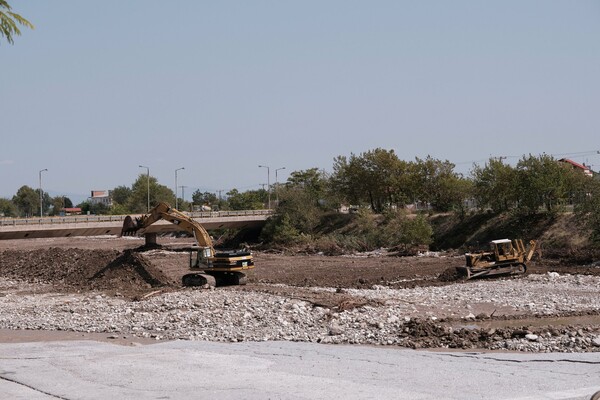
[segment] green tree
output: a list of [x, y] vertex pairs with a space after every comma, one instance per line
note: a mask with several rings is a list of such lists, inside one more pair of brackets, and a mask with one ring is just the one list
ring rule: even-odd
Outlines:
[[11, 7], [6, 0], [0, 0], [0, 36], [2, 36], [6, 39], [8, 43], [13, 44], [14, 42], [14, 36], [21, 35], [19, 25], [33, 29], [35, 28], [31, 23], [20, 15], [12, 11]]
[[585, 186], [583, 196], [581, 196], [580, 200], [575, 207], [575, 213], [579, 221], [589, 228], [592, 233], [592, 238], [596, 243], [600, 242], [600, 181], [596, 179], [592, 179], [588, 177], [584, 177], [588, 180], [584, 184]]
[[57, 196], [53, 198], [48, 203], [52, 206], [49, 210], [49, 214], [52, 215], [60, 215], [61, 212], [63, 208], [72, 208], [73, 204], [71, 200], [67, 197], [63, 195], [59, 196]]
[[312, 233], [320, 221], [323, 211], [314, 192], [300, 187], [285, 187], [280, 194], [280, 203], [277, 208], [277, 213], [287, 215], [293, 225], [299, 232], [308, 234]]
[[404, 212], [392, 212], [386, 213], [384, 223], [382, 229], [380, 227], [381, 245], [388, 247], [402, 246], [405, 250], [421, 245], [428, 245], [432, 243], [433, 229], [428, 221], [424, 216], [420, 214], [416, 216], [409, 216]]
[[202, 192], [199, 190], [195, 190], [192, 195], [192, 203], [199, 206], [204, 205], [208, 205], [210, 206], [219, 204], [219, 200], [214, 193], [206, 192]]
[[443, 212], [455, 209], [462, 209], [465, 199], [470, 196], [470, 184], [462, 177], [458, 174], [454, 172], [455, 165], [447, 160], [443, 161], [428, 156], [424, 160], [417, 158], [413, 168], [414, 173], [413, 184], [419, 200], [429, 203], [434, 210]]
[[105, 215], [110, 213], [110, 208], [106, 205], [102, 203], [93, 203], [88, 201], [84, 201], [76, 206], [82, 209], [82, 214]]
[[531, 214], [536, 213], [543, 207], [550, 212], [556, 212], [568, 201], [575, 176], [573, 168], [568, 165], [559, 162], [551, 156], [543, 154], [537, 157], [531, 155], [525, 156], [517, 163], [518, 193], [519, 211], [525, 212]]
[[151, 176], [149, 177], [145, 174], [140, 174], [132, 186], [130, 195], [127, 201], [127, 208], [133, 213], [147, 213], [148, 193], [148, 181], [149, 183], [149, 189], [150, 207], [153, 207], [160, 202], [164, 202], [171, 203], [174, 197], [174, 194], [172, 190], [166, 186], [159, 184], [156, 178]]
[[230, 210], [243, 210], [264, 209], [267, 201], [267, 191], [263, 189], [240, 192], [236, 189], [231, 189], [227, 194], [227, 205]]
[[7, 217], [14, 217], [18, 216], [18, 212], [17, 208], [14, 203], [10, 200], [5, 198], [0, 198], [0, 216]]
[[323, 197], [326, 186], [326, 178], [325, 173], [317, 168], [310, 168], [310, 169], [291, 172], [287, 180], [286, 185], [287, 187], [300, 188], [310, 192], [314, 198]]
[[333, 173], [331, 180], [332, 189], [342, 194], [344, 199], [353, 205], [368, 205], [376, 212], [380, 212], [392, 205], [404, 205], [409, 198], [411, 194], [405, 184], [408, 180], [408, 163], [398, 159], [394, 151], [379, 148], [356, 155], [352, 153], [349, 158], [340, 155], [334, 160]]
[[126, 186], [122, 185], [121, 186], [115, 187], [111, 192], [111, 194], [112, 202], [123, 206], [127, 204], [132, 193], [132, 189]]
[[50, 215], [57, 216], [55, 215], [60, 215], [61, 210], [64, 208], [63, 205], [63, 201], [62, 197], [58, 196], [53, 198], [52, 197], [51, 208], [49, 214]]
[[18, 210], [19, 215], [27, 217], [39, 215], [39, 208], [40, 202], [39, 193], [30, 187], [24, 184], [17, 192], [12, 199], [13, 204], [15, 204]]
[[514, 207], [518, 199], [518, 185], [517, 172], [512, 166], [503, 163], [502, 159], [494, 158], [490, 158], [483, 168], [476, 164], [471, 172], [473, 180], [474, 190], [474, 196], [480, 208], [490, 207], [495, 212], [500, 212], [507, 211]]
[[116, 203], [113, 203], [111, 207], [109, 208], [108, 213], [112, 215], [123, 215], [128, 214], [131, 212], [125, 207], [127, 206]]

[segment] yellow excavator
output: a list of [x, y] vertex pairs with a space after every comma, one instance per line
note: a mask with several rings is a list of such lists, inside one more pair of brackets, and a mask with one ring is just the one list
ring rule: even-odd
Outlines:
[[501, 275], [524, 274], [527, 269], [527, 264], [531, 259], [535, 251], [537, 242], [531, 239], [528, 250], [526, 249], [521, 239], [500, 239], [490, 241], [491, 251], [485, 252], [469, 253], [465, 253], [466, 265], [456, 267], [458, 274], [469, 279], [488, 276]]
[[225, 250], [215, 251], [211, 237], [202, 225], [187, 215], [173, 208], [167, 203], [161, 202], [146, 214], [134, 219], [130, 215], [125, 218], [121, 234], [125, 236], [131, 236], [145, 234], [147, 243], [156, 243], [156, 234], [146, 232], [148, 227], [160, 220], [165, 220], [178, 226], [180, 230], [186, 231], [194, 236], [197, 244], [191, 248], [189, 266], [191, 272], [183, 276], [182, 281], [183, 286], [201, 286], [242, 285], [246, 284], [246, 275], [242, 272], [254, 268], [253, 256], [248, 250]]

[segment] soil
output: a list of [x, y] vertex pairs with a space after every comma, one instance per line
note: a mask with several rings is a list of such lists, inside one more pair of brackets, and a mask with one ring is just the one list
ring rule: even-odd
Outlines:
[[[51, 283], [51, 290], [68, 293], [73, 292], [100, 291], [110, 295], [136, 300], [158, 292], [181, 290], [181, 278], [187, 271], [189, 253], [185, 250], [193, 244], [193, 239], [161, 237], [158, 241], [162, 244], [152, 249], [144, 248], [142, 239], [104, 237], [87, 238], [37, 239], [0, 241], [0, 276], [32, 282]], [[300, 254], [293, 255], [261, 252], [255, 254], [255, 262], [258, 267], [248, 272], [248, 285], [231, 287], [223, 290], [257, 291], [281, 295], [310, 302], [314, 305], [341, 311], [365, 305], [377, 306], [376, 301], [348, 295], [347, 289], [367, 289], [376, 286], [395, 288], [407, 288], [448, 285], [457, 282], [453, 267], [464, 264], [462, 256], [448, 255], [421, 257], [403, 257], [380, 255], [329, 256]], [[554, 271], [559, 273], [600, 275], [600, 268], [573, 264], [560, 259], [531, 262], [528, 272], [543, 273]], [[446, 333], [435, 331], [437, 325], [426, 322], [410, 325], [407, 334], [416, 337], [436, 337], [435, 343], [440, 344]], [[309, 290], [315, 287], [338, 288], [335, 292]], [[429, 345], [420, 341], [415, 347]], [[477, 334], [464, 331], [467, 336]], [[419, 331], [428, 330], [427, 334]]]

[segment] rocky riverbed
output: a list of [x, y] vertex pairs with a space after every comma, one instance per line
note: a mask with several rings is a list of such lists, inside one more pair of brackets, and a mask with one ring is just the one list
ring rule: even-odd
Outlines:
[[[559, 274], [551, 272], [511, 279], [458, 282], [446, 285], [395, 289], [388, 286], [374, 285], [367, 289], [310, 287], [301, 289], [282, 284], [261, 284], [230, 288], [204, 289], [155, 290], [133, 301], [117, 293], [110, 295], [100, 291], [66, 292], [53, 290], [53, 284], [25, 282], [19, 279], [0, 278], [0, 328], [19, 330], [43, 330], [105, 333], [107, 338], [142, 337], [164, 340], [256, 341], [277, 340], [399, 346], [415, 348], [476, 349], [547, 352], [580, 352], [600, 351], [600, 276]], [[336, 307], [309, 300], [309, 294], [341, 298]]]

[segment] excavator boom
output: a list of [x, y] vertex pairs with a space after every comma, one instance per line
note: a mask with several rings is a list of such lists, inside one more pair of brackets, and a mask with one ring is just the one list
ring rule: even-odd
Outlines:
[[[254, 268], [253, 258], [250, 252], [244, 250], [215, 252], [210, 235], [202, 225], [187, 215], [173, 208], [167, 203], [161, 202], [146, 214], [134, 219], [129, 216], [125, 218], [122, 230], [122, 236], [130, 236], [144, 233], [147, 228], [161, 219], [165, 220], [176, 225], [181, 229], [193, 235], [197, 243], [197, 258], [193, 262], [190, 254], [190, 267], [194, 273], [183, 276], [183, 284], [195, 286], [207, 282], [213, 286], [219, 281], [240, 284], [245, 284], [245, 275], [241, 271]], [[205, 274], [195, 273], [202, 270]]]

